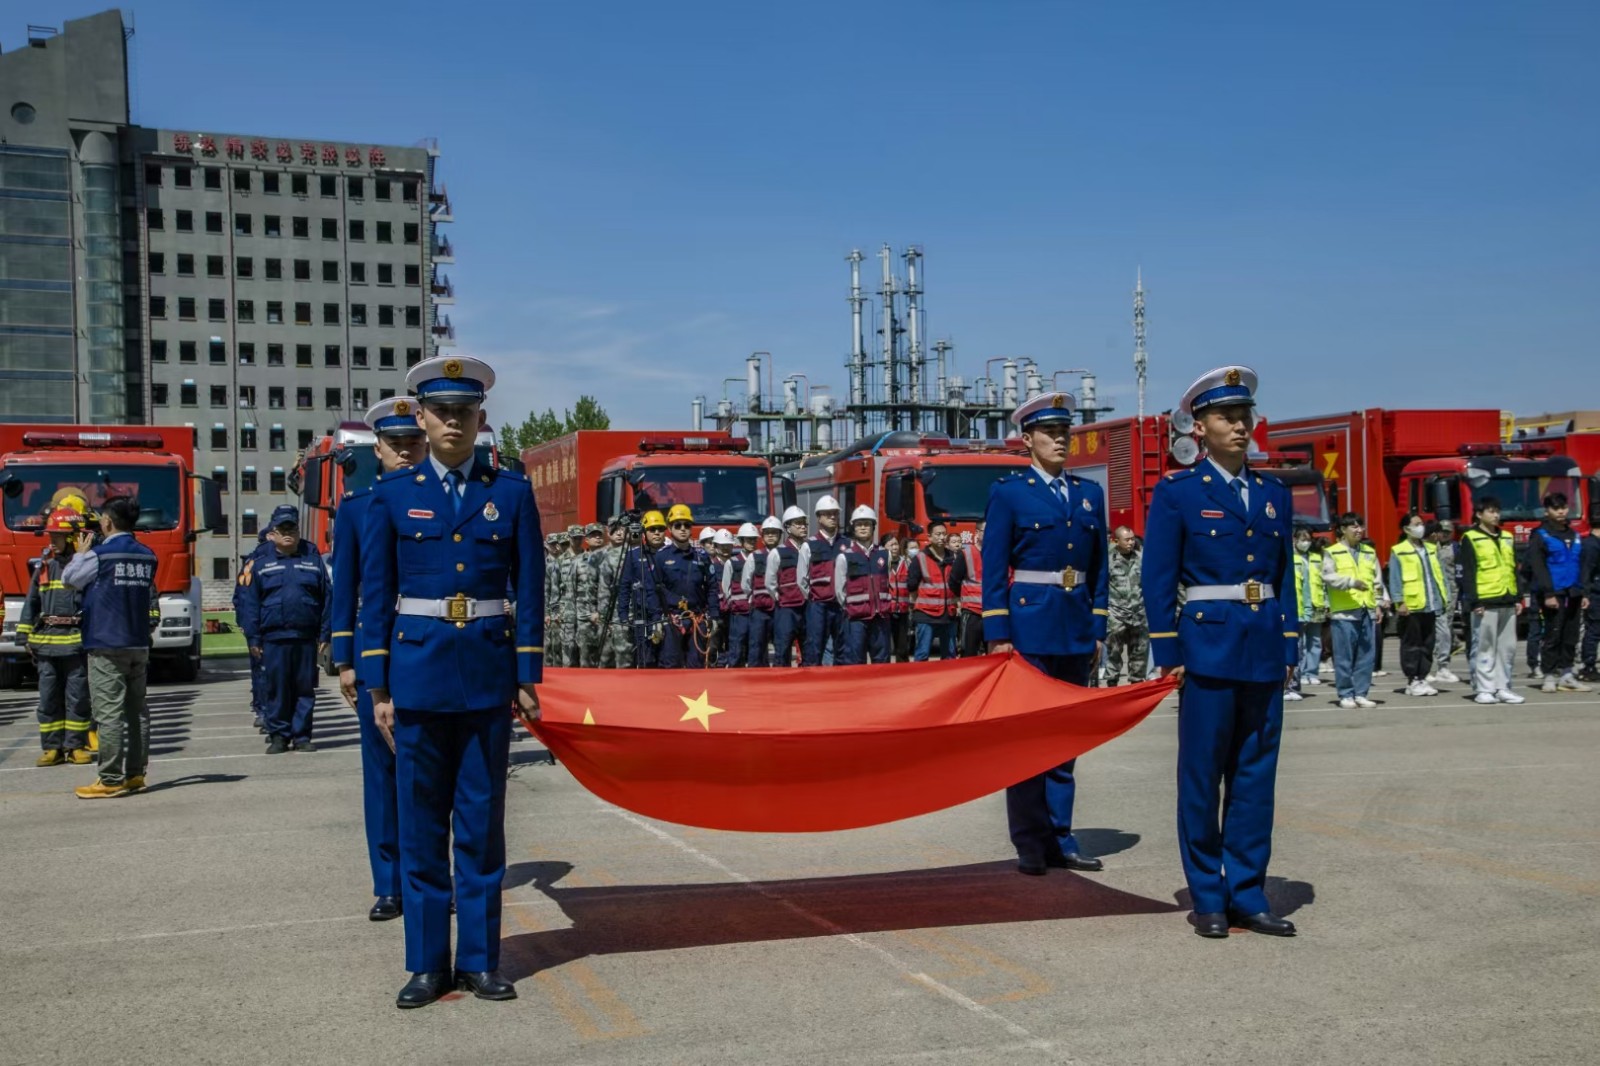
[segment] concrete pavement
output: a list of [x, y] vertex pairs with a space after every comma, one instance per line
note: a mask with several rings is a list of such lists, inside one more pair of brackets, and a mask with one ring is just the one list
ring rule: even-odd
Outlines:
[[1377, 682], [1378, 710], [1339, 711], [1327, 685], [1288, 707], [1270, 895], [1303, 931], [1291, 941], [1240, 934], [1213, 943], [1190, 934], [1173, 822], [1174, 703], [1080, 764], [1079, 835], [1107, 872], [1029, 879], [1014, 873], [999, 796], [912, 821], [848, 833], [786, 837], [707, 832], [652, 822], [596, 801], [527, 739], [513, 746], [504, 965], [522, 998], [502, 1005], [462, 997], [404, 1014], [391, 1005], [403, 979], [400, 923], [370, 924], [354, 719], [325, 683], [314, 754], [265, 755], [248, 718], [243, 662], [207, 660], [200, 684], [153, 688], [154, 757], [147, 794], [113, 801], [79, 802], [70, 789], [93, 779], [93, 767], [32, 768], [38, 745], [31, 691], [0, 696], [0, 1063], [161, 1062], [718, 1063], [1081, 1062], [1579, 1063], [1600, 1057], [1600, 800], [1592, 764], [1600, 743], [1600, 693], [1530, 696], [1523, 707], [1475, 706], [1460, 685], [1435, 699], [1404, 698], [1394, 674]]

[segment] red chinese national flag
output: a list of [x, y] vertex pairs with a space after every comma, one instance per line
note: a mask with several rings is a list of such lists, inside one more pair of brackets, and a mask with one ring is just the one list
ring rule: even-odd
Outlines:
[[1048, 678], [1017, 656], [997, 655], [941, 662], [802, 669], [612, 671], [549, 669], [539, 689], [543, 713], [535, 732], [581, 784], [606, 801], [650, 817], [703, 828], [762, 832], [814, 832], [857, 828], [926, 814], [998, 791], [1104, 744], [1139, 723], [1175, 686], [1167, 679], [1118, 688], [1081, 688]]

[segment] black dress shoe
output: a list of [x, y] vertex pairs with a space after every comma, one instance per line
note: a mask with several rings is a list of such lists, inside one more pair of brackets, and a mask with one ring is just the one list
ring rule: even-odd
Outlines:
[[395, 896], [381, 896], [377, 897], [368, 915], [370, 921], [378, 922], [391, 920], [401, 916], [402, 910], [400, 898]]
[[1046, 863], [1051, 867], [1084, 872], [1098, 872], [1103, 871], [1104, 865], [1101, 859], [1084, 856], [1075, 852], [1047, 856]]
[[457, 989], [472, 992], [477, 998], [498, 1001], [517, 999], [517, 993], [512, 983], [506, 980], [496, 971], [477, 972], [475, 973], [457, 970], [455, 976]]
[[1030, 876], [1045, 876], [1047, 872], [1047, 867], [1045, 863], [1031, 861], [1019, 860], [1017, 864], [1017, 869], [1019, 873]]
[[1251, 932], [1267, 935], [1285, 937], [1296, 936], [1296, 929], [1293, 923], [1267, 911], [1252, 915], [1232, 914], [1231, 919], [1234, 924]]
[[450, 972], [415, 972], [397, 996], [396, 1006], [401, 1009], [411, 1009], [425, 1006], [432, 1003], [453, 990], [455, 986]]
[[1196, 912], [1191, 915], [1190, 920], [1196, 934], [1202, 937], [1219, 939], [1229, 937], [1229, 923], [1227, 917], [1220, 913], [1204, 913]]

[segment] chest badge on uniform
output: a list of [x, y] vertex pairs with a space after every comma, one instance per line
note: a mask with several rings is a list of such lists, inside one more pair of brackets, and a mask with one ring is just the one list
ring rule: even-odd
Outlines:
[[1091, 511], [1091, 513], [1093, 509], [1091, 503], [1089, 499], [1085, 498], [1082, 503], [1082, 506], [1085, 511]]
[[1219, 510], [1202, 510], [1200, 513], [1201, 517], [1207, 519], [1220, 519], [1224, 517], [1224, 513]]
[[431, 510], [421, 509], [410, 509], [407, 513], [408, 518], [419, 519], [431, 519], [435, 517], [435, 512]]
[[1276, 515], [1276, 511], [1274, 506], [1270, 501], [1264, 505], [1264, 514], [1270, 519], [1275, 519]]
[[489, 501], [484, 507], [482, 512], [485, 519], [492, 522], [497, 520], [499, 516], [499, 512], [493, 501]]

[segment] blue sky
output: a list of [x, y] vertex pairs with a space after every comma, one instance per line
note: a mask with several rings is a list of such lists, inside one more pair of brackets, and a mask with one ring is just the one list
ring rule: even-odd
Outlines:
[[[1046, 368], [1091, 366], [1119, 414], [1133, 412], [1130, 292], [1139, 265], [1147, 284], [1151, 407], [1168, 407], [1199, 370], [1234, 359], [1259, 368], [1269, 417], [1372, 405], [1501, 406], [1521, 412], [1600, 406], [1595, 368], [1600, 320], [1600, 123], [1600, 6], [1590, 2], [1280, 4], [941, 2], [902, 4], [603, 3], [436, 4], [341, 2], [332, 5], [145, 2], [135, 9], [136, 122], [402, 144], [436, 135], [456, 213], [455, 320], [464, 351], [492, 359], [504, 375], [492, 414], [507, 418], [594, 392], [622, 426], [685, 425], [692, 395], [717, 396], [751, 350], [773, 351], [779, 369], [843, 391], [849, 339], [846, 252], [860, 246], [876, 279], [878, 245], [925, 247], [928, 334], [955, 340], [957, 372], [974, 379], [988, 356], [1032, 356]], [[96, 7], [21, 0], [0, 26], [0, 42], [17, 47], [25, 22], [56, 24]]]

